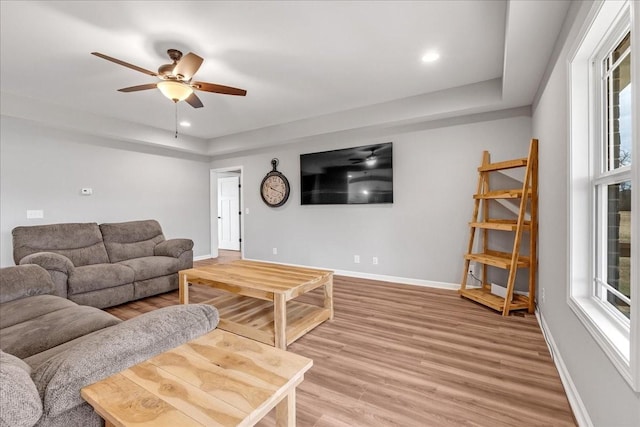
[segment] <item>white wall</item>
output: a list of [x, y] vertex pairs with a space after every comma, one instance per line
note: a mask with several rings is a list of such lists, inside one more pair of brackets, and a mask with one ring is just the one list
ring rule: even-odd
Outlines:
[[[210, 253], [209, 208], [209, 161], [185, 158], [175, 158], [151, 152], [130, 151], [117, 142], [37, 125], [31, 122], [3, 116], [1, 121], [0, 158], [0, 266], [13, 265], [11, 229], [19, 225], [33, 225], [66, 222], [113, 222], [146, 219], [155, 219], [159, 221], [167, 238], [178, 237], [194, 239], [194, 256], [204, 255]], [[44, 211], [44, 219], [26, 219], [26, 209], [40, 209]], [[92, 187], [92, 196], [80, 196], [81, 187]]]
[[[468, 239], [468, 224], [473, 208], [473, 195], [477, 182], [477, 169], [484, 149], [490, 150], [495, 161], [526, 156], [531, 133], [529, 109], [520, 109], [511, 111], [472, 117], [388, 131], [378, 130], [376, 135], [356, 135], [352, 133], [338, 133], [302, 141], [293, 144], [213, 161], [212, 168], [243, 165], [243, 187], [244, 207], [251, 211], [245, 218], [243, 242], [246, 258], [257, 259], [437, 282], [459, 283], [462, 273], [462, 258]], [[394, 173], [394, 203], [377, 205], [338, 205], [300, 206], [299, 154], [393, 141]], [[259, 186], [265, 174], [271, 170], [270, 160], [274, 157], [280, 158], [278, 169], [286, 175], [291, 185], [291, 194], [288, 202], [281, 208], [269, 208], [260, 199]], [[354, 264], [354, 254], [360, 255], [361, 264]], [[379, 265], [372, 265], [373, 256], [379, 257]], [[271, 253], [277, 247], [278, 255]]]
[[[539, 291], [545, 290], [545, 302], [539, 301], [539, 310], [559, 350], [557, 357], [561, 358], [566, 366], [571, 380], [592, 424], [597, 427], [624, 427], [640, 426], [640, 395], [633, 392], [567, 304], [568, 230], [568, 117], [567, 58], [565, 48], [560, 55], [533, 111], [533, 134], [540, 138], [539, 157], [540, 226], [539, 235]], [[578, 16], [573, 27], [582, 25], [585, 10], [578, 11], [575, 4], [572, 13]], [[576, 32], [572, 30], [564, 47], [573, 42], [572, 36]], [[640, 52], [636, 46], [632, 55]]]

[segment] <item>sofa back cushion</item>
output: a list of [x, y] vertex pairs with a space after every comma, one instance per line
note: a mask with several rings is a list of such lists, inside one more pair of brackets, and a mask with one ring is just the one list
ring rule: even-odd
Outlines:
[[57, 224], [33, 226], [20, 226], [13, 229], [13, 254], [15, 263], [19, 264], [20, 260], [26, 256], [38, 252], [53, 252], [68, 257], [75, 266], [79, 266], [103, 263], [108, 263], [109, 260], [100, 229], [96, 223], [67, 223], [63, 224]]
[[154, 255], [154, 249], [157, 244], [165, 240], [160, 224], [154, 220], [143, 220], [141, 221], [136, 221], [106, 224], [101, 224], [100, 227], [110, 262], [114, 263], [135, 258], [145, 257]]

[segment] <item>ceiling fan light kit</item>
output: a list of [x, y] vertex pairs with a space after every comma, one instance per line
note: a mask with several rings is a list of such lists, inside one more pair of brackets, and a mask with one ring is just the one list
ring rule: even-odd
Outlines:
[[193, 89], [186, 84], [173, 80], [165, 80], [157, 84], [157, 88], [161, 91], [163, 95], [174, 102], [184, 101], [186, 99], [193, 93]]

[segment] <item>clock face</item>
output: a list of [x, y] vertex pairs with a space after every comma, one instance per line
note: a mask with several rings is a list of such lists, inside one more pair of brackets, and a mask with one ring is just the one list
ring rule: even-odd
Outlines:
[[274, 173], [270, 173], [263, 179], [261, 187], [261, 195], [264, 201], [270, 206], [275, 207], [283, 205], [287, 201], [289, 194], [289, 184], [285, 177], [279, 173]]

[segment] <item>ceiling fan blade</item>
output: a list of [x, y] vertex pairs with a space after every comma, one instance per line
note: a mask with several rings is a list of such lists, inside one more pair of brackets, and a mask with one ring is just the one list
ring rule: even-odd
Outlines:
[[194, 92], [190, 96], [185, 99], [186, 102], [194, 108], [199, 108], [203, 107], [203, 105], [201, 101]]
[[104, 59], [126, 67], [152, 76], [157, 76], [157, 73], [151, 71], [137, 66], [120, 60], [97, 52], [92, 52], [92, 54], [99, 57]]
[[192, 82], [191, 86], [195, 89], [203, 91], [223, 94], [241, 96], [245, 96], [247, 92], [245, 90], [237, 88], [221, 85], [203, 82]]
[[193, 53], [189, 52], [180, 59], [173, 70], [173, 74], [177, 77], [185, 81], [189, 81], [201, 66], [204, 59]]
[[118, 91], [123, 92], [132, 92], [158, 88], [156, 83], [151, 83], [149, 84], [140, 85], [118, 89]]

